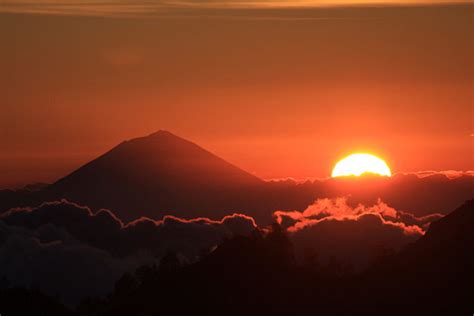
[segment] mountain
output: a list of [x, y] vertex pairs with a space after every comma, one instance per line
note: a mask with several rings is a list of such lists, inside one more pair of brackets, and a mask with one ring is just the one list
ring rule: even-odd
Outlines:
[[303, 209], [315, 199], [315, 188], [309, 184], [297, 186], [292, 182], [267, 182], [231, 164], [193, 143], [166, 131], [159, 131], [148, 136], [132, 139], [124, 142], [51, 185], [28, 187], [18, 190], [0, 190], [0, 214], [14, 207], [37, 206], [43, 202], [64, 199], [96, 209], [103, 208], [111, 209], [121, 220], [129, 221], [145, 216], [160, 220], [165, 215], [172, 215], [184, 218], [207, 217], [213, 219], [219, 219], [235, 212], [250, 215], [261, 224], [272, 223], [272, 212], [277, 209]]
[[98, 158], [88, 163], [50, 186], [48, 191], [59, 197], [97, 208], [111, 208], [121, 219], [131, 220], [141, 216], [150, 216], [156, 218], [168, 214], [185, 217], [208, 216], [216, 218], [247, 207], [245, 200], [263, 185], [264, 181], [244, 171], [191, 142], [165, 131], [159, 131], [148, 136], [125, 141]]

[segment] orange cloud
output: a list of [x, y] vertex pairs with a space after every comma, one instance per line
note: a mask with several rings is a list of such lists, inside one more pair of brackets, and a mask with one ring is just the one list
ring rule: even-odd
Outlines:
[[348, 197], [319, 199], [302, 211], [277, 211], [273, 213], [277, 222], [287, 230], [295, 248], [295, 253], [298, 260], [307, 260], [308, 255], [312, 257], [316, 256], [321, 263], [326, 264], [335, 258], [339, 262], [347, 263], [357, 270], [364, 269], [379, 255], [378, 250], [386, 248], [397, 251], [424, 235], [431, 222], [441, 217], [441, 214], [432, 214], [428, 216], [418, 217], [408, 212], [398, 210], [386, 204], [380, 198], [374, 205], [368, 206], [361, 204], [352, 207], [348, 202]]
[[433, 214], [422, 217], [417, 217], [408, 212], [399, 211], [389, 206], [379, 199], [376, 204], [368, 207], [360, 203], [355, 207], [351, 207], [347, 202], [347, 197], [340, 197], [332, 199], [326, 198], [317, 200], [303, 211], [278, 211], [274, 212], [274, 217], [279, 224], [283, 224], [285, 219], [289, 217], [294, 223], [286, 228], [290, 232], [296, 232], [309, 226], [316, 225], [324, 221], [357, 221], [365, 216], [370, 215], [374, 216], [379, 219], [381, 224], [396, 227], [402, 230], [403, 233], [409, 235], [423, 235], [430, 221], [443, 217], [441, 214]]

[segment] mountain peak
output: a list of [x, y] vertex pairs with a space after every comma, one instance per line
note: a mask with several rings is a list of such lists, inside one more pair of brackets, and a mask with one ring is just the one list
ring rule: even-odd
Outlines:
[[160, 130], [157, 131], [152, 133], [147, 136], [144, 137], [167, 137], [171, 136], [174, 137], [179, 137], [169, 131], [160, 129]]
[[[168, 214], [186, 217], [208, 215], [213, 211], [220, 217], [220, 212], [243, 208], [242, 194], [250, 192], [263, 184], [263, 180], [235, 166], [194, 143], [161, 129], [147, 136], [131, 139], [121, 143], [108, 152], [78, 169], [69, 175], [52, 185], [52, 189], [64, 198], [99, 208], [109, 208], [119, 212], [121, 218], [128, 220], [141, 216], [157, 217]], [[132, 211], [141, 213], [132, 215]]]
[[166, 138], [178, 140], [186, 140], [166, 130], [158, 130], [146, 136], [141, 136], [125, 140], [123, 143], [134, 142], [132, 141], [148, 140], [146, 141]]

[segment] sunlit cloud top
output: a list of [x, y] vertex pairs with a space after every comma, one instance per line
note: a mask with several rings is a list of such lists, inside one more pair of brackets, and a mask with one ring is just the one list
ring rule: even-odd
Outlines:
[[[262, 0], [248, 1], [226, 0], [191, 0], [187, 1], [171, 0], [102, 0], [98, 1], [92, 0], [0, 0], [0, 12], [9, 13], [49, 14], [68, 15], [103, 16], [119, 17], [122, 16], [140, 16], [147, 17], [177, 15], [184, 15], [191, 14], [197, 10], [261, 9], [294, 8], [303, 8], [337, 6], [385, 5], [420, 5], [453, 4], [454, 1], [438, 0], [312, 0], [274, 0], [268, 1]], [[460, 0], [454, 2], [459, 4], [474, 3], [474, 0]]]

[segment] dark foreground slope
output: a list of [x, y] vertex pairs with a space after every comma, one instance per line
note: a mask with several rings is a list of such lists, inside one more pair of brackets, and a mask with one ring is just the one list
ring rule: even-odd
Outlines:
[[[400, 312], [411, 307], [411, 310], [424, 314], [431, 310], [433, 314], [456, 315], [471, 315], [474, 311], [474, 294], [472, 287], [474, 280], [474, 200], [470, 200], [448, 215], [436, 222], [432, 223], [426, 234], [414, 243], [408, 246], [396, 256], [385, 260], [371, 270], [367, 280], [372, 293], [380, 291], [386, 295], [379, 295], [378, 302], [381, 306], [396, 306]], [[399, 303], [394, 305], [394, 301]]]
[[16, 288], [0, 288], [0, 307], [2, 315], [27, 315], [50, 316], [72, 316], [76, 314], [73, 311], [62, 304], [55, 298], [49, 297], [35, 290]]

